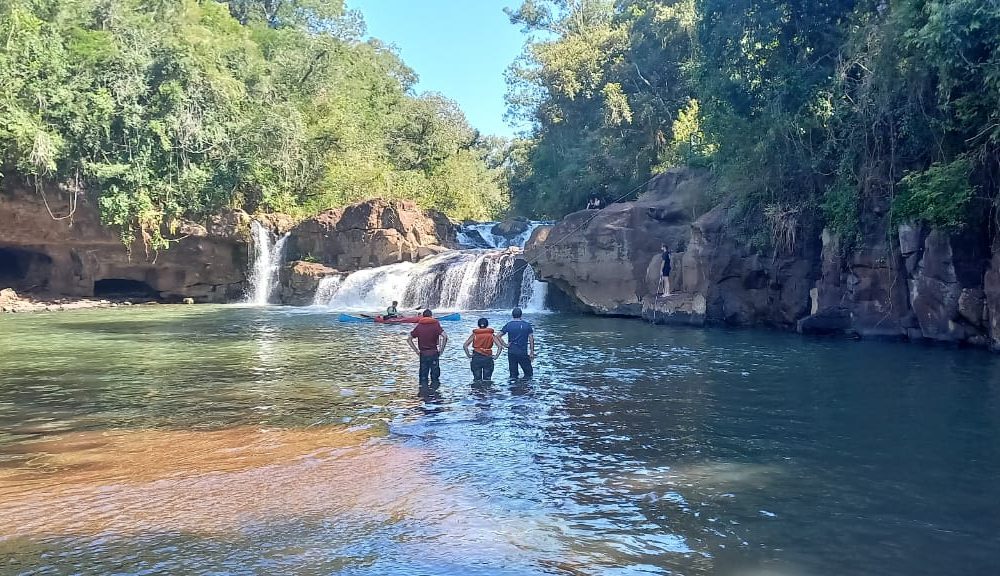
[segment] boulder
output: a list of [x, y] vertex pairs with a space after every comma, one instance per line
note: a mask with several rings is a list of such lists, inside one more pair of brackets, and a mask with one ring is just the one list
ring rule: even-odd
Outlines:
[[497, 236], [501, 236], [505, 238], [511, 239], [525, 233], [529, 228], [531, 223], [527, 218], [519, 217], [512, 217], [498, 223], [491, 228], [491, 233]]
[[797, 330], [800, 334], [813, 335], [828, 335], [849, 333], [852, 325], [852, 320], [850, 310], [842, 306], [835, 306], [822, 309], [798, 321]]
[[[249, 247], [240, 229], [245, 213], [229, 213], [205, 223], [179, 222], [174, 230], [164, 230], [163, 235], [171, 240], [169, 249], [154, 250], [139, 237], [129, 248], [124, 246], [117, 231], [102, 225], [98, 212], [82, 192], [43, 187], [40, 191], [21, 185], [18, 178], [11, 176], [3, 180], [4, 187], [0, 197], [0, 282], [19, 290], [36, 294], [81, 297], [123, 292], [140, 293], [145, 297], [176, 300], [191, 296], [209, 302], [225, 302], [241, 296], [245, 282]], [[47, 209], [41, 194], [49, 204]]]
[[374, 199], [340, 209], [328, 210], [295, 226], [291, 231], [288, 244], [288, 256], [294, 260], [313, 260], [334, 268], [346, 271], [421, 259], [421, 248], [450, 246], [454, 244], [455, 228], [444, 215], [431, 211], [423, 211], [413, 202]]
[[669, 296], [646, 295], [643, 299], [642, 318], [656, 324], [675, 325], [702, 326], [706, 324], [706, 302], [703, 294], [679, 293], [673, 293]]
[[294, 261], [283, 267], [280, 273], [280, 299], [283, 304], [297, 306], [303, 306], [312, 304], [318, 287], [323, 278], [341, 275], [338, 271], [318, 263], [302, 261]]
[[600, 211], [586, 210], [570, 214], [552, 227], [540, 227], [534, 231], [525, 248], [526, 259], [532, 263], [538, 277], [554, 286], [591, 311], [601, 314], [641, 316], [643, 297], [654, 291], [648, 286], [647, 273], [651, 259], [659, 253], [661, 244], [666, 242], [675, 250], [679, 249], [689, 236], [692, 217], [705, 205], [705, 197], [711, 186], [710, 175], [704, 171], [689, 169], [674, 169], [653, 179], [647, 192], [634, 202], [612, 204]]

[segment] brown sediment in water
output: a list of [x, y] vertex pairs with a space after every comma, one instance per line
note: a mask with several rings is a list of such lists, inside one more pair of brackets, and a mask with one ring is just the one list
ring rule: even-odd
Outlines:
[[17, 449], [31, 459], [19, 468], [0, 470], [0, 537], [112, 533], [124, 535], [153, 531], [173, 531], [204, 534], [232, 532], [256, 523], [295, 518], [324, 517], [355, 512], [389, 518], [409, 517], [419, 501], [448, 502], [432, 491], [437, 484], [422, 467], [426, 457], [419, 451], [373, 440], [366, 433], [329, 427], [297, 429], [261, 429], [245, 427], [211, 431], [182, 431], [154, 430], [72, 433], [20, 445]]

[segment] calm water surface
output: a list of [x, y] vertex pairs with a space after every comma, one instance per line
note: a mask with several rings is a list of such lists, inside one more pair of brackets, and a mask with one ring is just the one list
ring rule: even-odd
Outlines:
[[223, 307], [157, 307], [0, 318], [0, 574], [381, 574], [724, 575], [976, 575], [1000, 572], [1000, 359], [984, 353], [892, 344], [803, 339], [783, 334], [657, 328], [635, 321], [545, 315], [534, 317], [541, 354], [534, 382], [473, 386], [460, 345], [475, 318], [445, 326], [454, 339], [443, 361], [443, 387], [433, 398], [416, 396], [416, 364], [404, 342], [405, 327], [339, 324], [333, 315], [312, 310]]

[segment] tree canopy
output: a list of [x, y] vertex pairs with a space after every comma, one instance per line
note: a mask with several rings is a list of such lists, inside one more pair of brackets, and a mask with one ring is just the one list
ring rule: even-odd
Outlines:
[[521, 58], [509, 69], [509, 113], [532, 122], [529, 135], [514, 148], [511, 200], [519, 211], [557, 216], [581, 208], [587, 196], [598, 193], [611, 200], [638, 190], [651, 176], [671, 166], [698, 165], [713, 168], [724, 191], [736, 197], [748, 220], [776, 226], [805, 216], [820, 220], [849, 240], [857, 237], [865, 214], [891, 212], [894, 219], [920, 220], [948, 228], [961, 227], [987, 211], [996, 195], [1000, 148], [1000, 3], [969, 0], [625, 0], [527, 0], [510, 14], [512, 22], [535, 34]]
[[424, 207], [441, 209], [455, 218], [486, 218], [504, 211], [507, 201], [502, 171], [486, 157], [495, 153], [495, 145], [472, 129], [455, 103], [437, 94], [414, 95], [415, 75], [391, 49], [377, 40], [362, 41], [364, 22], [338, 0], [234, 0], [227, 2], [188, 0], [10, 0], [0, 5], [0, 176], [25, 177], [39, 184], [57, 183], [95, 196], [106, 223], [120, 227], [125, 242], [139, 233], [162, 244], [161, 232], [183, 217], [205, 215], [227, 207], [304, 214], [374, 196], [417, 200]]

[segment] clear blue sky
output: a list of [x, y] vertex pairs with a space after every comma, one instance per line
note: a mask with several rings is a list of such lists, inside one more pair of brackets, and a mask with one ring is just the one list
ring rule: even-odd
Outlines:
[[396, 46], [402, 59], [419, 77], [418, 92], [437, 91], [458, 102], [472, 126], [487, 134], [510, 136], [516, 131], [504, 121], [505, 70], [520, 53], [525, 39], [518, 26], [512, 25], [503, 11], [505, 6], [518, 7], [520, 0], [347, 0], [348, 7], [362, 11], [369, 35]]

